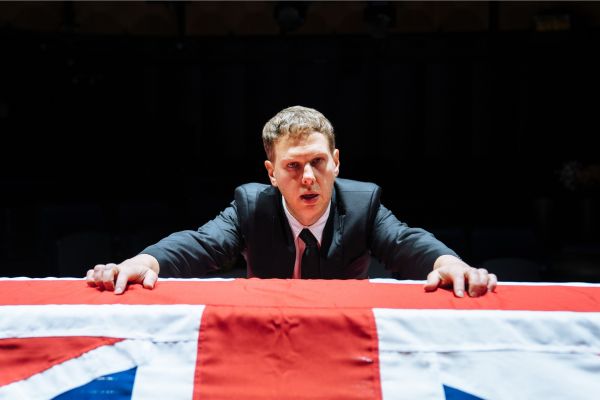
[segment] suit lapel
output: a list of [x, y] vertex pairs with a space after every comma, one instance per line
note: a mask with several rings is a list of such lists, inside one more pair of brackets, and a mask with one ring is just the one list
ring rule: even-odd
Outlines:
[[255, 226], [260, 233], [257, 237], [262, 238], [260, 243], [257, 244], [258, 250], [257, 259], [261, 265], [252, 266], [257, 277], [290, 278], [293, 276], [293, 271], [295, 259], [295, 246], [290, 226], [286, 218], [283, 210], [281, 193], [274, 187], [270, 187], [261, 192], [257, 201]]
[[342, 242], [344, 226], [345, 210], [337, 195], [334, 187], [332, 195], [332, 200], [329, 218], [324, 229], [321, 247], [321, 278], [330, 278], [339, 277], [343, 265], [342, 261], [343, 249]]

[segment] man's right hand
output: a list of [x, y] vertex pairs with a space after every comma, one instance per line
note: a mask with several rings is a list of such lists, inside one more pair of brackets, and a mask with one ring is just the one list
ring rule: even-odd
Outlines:
[[141, 284], [148, 289], [153, 289], [158, 278], [159, 268], [158, 261], [152, 256], [145, 254], [140, 254], [130, 259], [128, 259], [119, 264], [110, 263], [106, 264], [98, 264], [94, 268], [87, 271], [86, 278], [88, 285], [95, 287], [101, 290], [107, 290], [114, 291], [115, 294], [122, 294], [126, 289], [128, 283], [137, 283]]

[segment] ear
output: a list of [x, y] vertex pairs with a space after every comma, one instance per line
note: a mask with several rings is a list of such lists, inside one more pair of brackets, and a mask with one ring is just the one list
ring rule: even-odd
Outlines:
[[274, 166], [272, 162], [268, 160], [265, 160], [264, 164], [266, 169], [268, 173], [269, 179], [271, 182], [272, 186], [277, 187], [277, 181], [274, 175]]
[[339, 173], [340, 164], [339, 153], [339, 149], [335, 149], [333, 153], [333, 161], [335, 165], [334, 171], [334, 175], [337, 177]]

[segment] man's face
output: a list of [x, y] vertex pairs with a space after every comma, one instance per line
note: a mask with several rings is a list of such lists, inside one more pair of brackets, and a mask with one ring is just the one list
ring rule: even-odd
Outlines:
[[272, 185], [278, 187], [284, 198], [288, 209], [297, 220], [306, 226], [312, 225], [319, 219], [330, 205], [334, 181], [339, 172], [339, 152], [337, 148], [331, 154], [327, 139], [324, 135], [318, 132], [312, 132], [311, 134], [292, 138], [288, 135], [281, 138], [274, 145], [274, 161], [264, 161]]

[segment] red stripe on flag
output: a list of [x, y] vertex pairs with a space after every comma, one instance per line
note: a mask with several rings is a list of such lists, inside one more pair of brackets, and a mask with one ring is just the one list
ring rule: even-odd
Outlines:
[[70, 359], [78, 357], [87, 352], [104, 345], [111, 345], [122, 340], [117, 338], [95, 337], [41, 337], [33, 338], [0, 339], [0, 386], [24, 379], [48, 369], [55, 365], [62, 363]]
[[269, 307], [245, 309], [227, 307], [207, 307], [203, 314], [200, 331], [194, 398], [207, 400], [229, 398], [260, 399], [293, 399], [312, 398], [335, 399], [382, 399], [379, 377], [378, 340], [373, 314], [369, 309], [329, 310], [305, 308], [281, 308]]
[[0, 305], [77, 304], [196, 304], [234, 306], [270, 306], [327, 308], [333, 307], [358, 308], [450, 309], [473, 309], [600, 312], [600, 286], [567, 286], [553, 285], [543, 286], [513, 285], [499, 286], [496, 291], [479, 298], [456, 298], [449, 290], [441, 290], [431, 293], [425, 293], [421, 284], [399, 284], [373, 283], [363, 280], [286, 280], [253, 278], [230, 281], [160, 281], [152, 291], [133, 284], [123, 296], [117, 296], [108, 291], [102, 292], [95, 288], [87, 286], [84, 280], [0, 280]]

